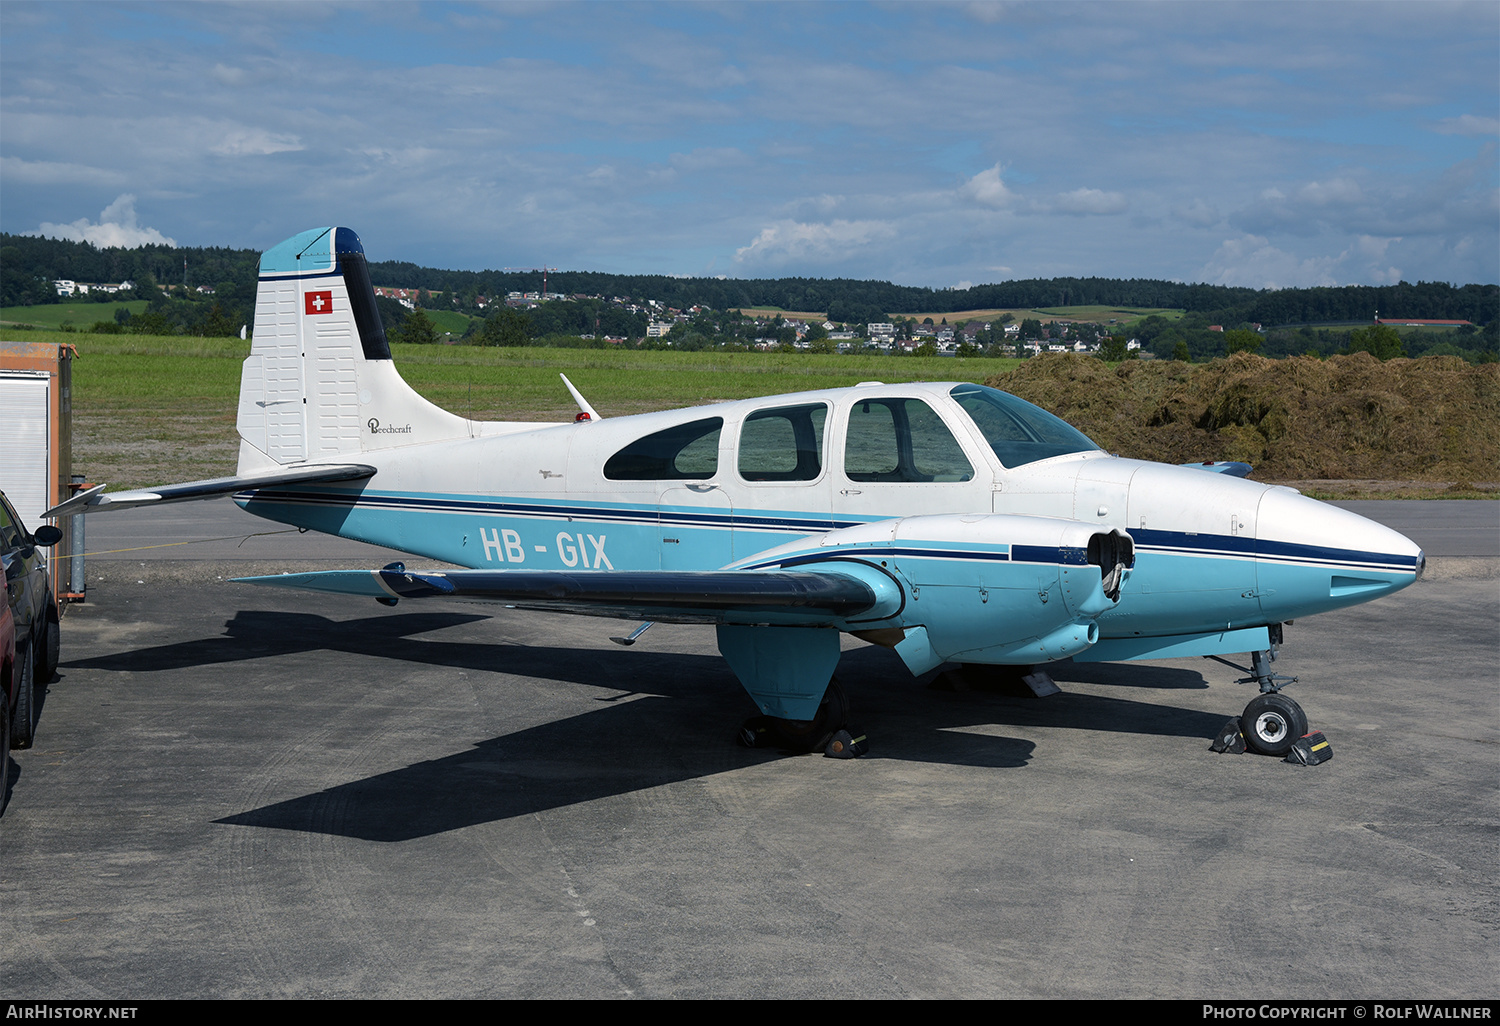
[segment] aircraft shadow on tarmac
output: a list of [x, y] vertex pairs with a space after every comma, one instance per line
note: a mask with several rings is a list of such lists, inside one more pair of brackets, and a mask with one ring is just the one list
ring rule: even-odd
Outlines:
[[[596, 710], [478, 742], [473, 748], [230, 816], [216, 822], [397, 842], [719, 773], [787, 756], [735, 747], [730, 736], [739, 719], [754, 712], [724, 662], [716, 655], [615, 648], [586, 649], [460, 641], [417, 636], [490, 618], [483, 614], [444, 611], [401, 613], [340, 621], [301, 612], [251, 610], [235, 614], [223, 635], [64, 662], [67, 668], [148, 673], [328, 651], [442, 667], [587, 685], [605, 690]], [[996, 735], [996, 726], [1020, 725], [1210, 739], [1225, 717], [1129, 699], [1067, 693], [1040, 699], [981, 689], [956, 692], [922, 688], [935, 674], [914, 682], [891, 652], [873, 647], [845, 652], [838, 671], [853, 704], [852, 725], [873, 737], [872, 757], [1010, 771], [1026, 767], [1036, 745], [1028, 740]], [[1201, 675], [1181, 669], [1118, 664], [1059, 665], [1049, 668], [1056, 679], [1154, 689], [1205, 688]]]

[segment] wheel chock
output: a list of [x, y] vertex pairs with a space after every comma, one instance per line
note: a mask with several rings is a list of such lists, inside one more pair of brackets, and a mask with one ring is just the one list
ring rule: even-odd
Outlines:
[[835, 732], [826, 743], [824, 750], [825, 757], [839, 759], [851, 759], [856, 758], [866, 753], [868, 749], [867, 735], [854, 736], [847, 730], [842, 729]]
[[1312, 766], [1319, 765], [1330, 760], [1332, 756], [1331, 745], [1321, 731], [1313, 731], [1295, 741], [1284, 761], [1299, 765]]
[[1039, 671], [1021, 677], [1021, 679], [1033, 693], [1036, 697], [1041, 698], [1061, 693], [1061, 690], [1046, 673]]
[[736, 740], [739, 745], [749, 748], [770, 747], [774, 741], [770, 731], [770, 718], [763, 716], [754, 716], [745, 720], [736, 734]]
[[1211, 746], [1211, 750], [1216, 753], [1243, 754], [1246, 750], [1246, 743], [1241, 730], [1241, 723], [1239, 717], [1234, 717], [1229, 720], [1219, 729]]

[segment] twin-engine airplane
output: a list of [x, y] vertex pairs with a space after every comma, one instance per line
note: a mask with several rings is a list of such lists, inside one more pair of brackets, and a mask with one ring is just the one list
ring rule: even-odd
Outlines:
[[582, 410], [573, 423], [474, 422], [445, 412], [420, 397], [398, 374], [379, 318], [362, 245], [349, 228], [322, 228], [301, 233], [266, 252], [261, 260], [252, 352], [244, 363], [238, 414], [241, 449], [235, 477], [112, 494], [91, 488], [44, 514], [49, 517], [230, 494], [247, 511], [269, 519], [447, 561], [470, 569], [334, 571], [250, 579], [256, 583], [396, 600], [440, 596], [491, 600], [512, 606], [652, 621], [715, 624], [719, 649], [764, 716], [748, 720], [741, 739], [816, 748], [841, 726], [846, 705], [832, 680], [843, 632], [893, 649], [915, 675], [949, 662], [1025, 666], [1057, 660], [1115, 661], [1251, 652], [1250, 676], [1261, 691], [1241, 716], [1247, 742], [1264, 753], [1282, 754], [1308, 729], [1301, 708], [1279, 691], [1290, 679], [1271, 672], [1284, 621], [1389, 595], [1420, 576], [1425, 556], [1408, 538], [1291, 490], [1242, 480], [1244, 465], [1176, 466], [1113, 457], [1058, 418], [1008, 394], [970, 383], [866, 384], [605, 420], [567, 383]]

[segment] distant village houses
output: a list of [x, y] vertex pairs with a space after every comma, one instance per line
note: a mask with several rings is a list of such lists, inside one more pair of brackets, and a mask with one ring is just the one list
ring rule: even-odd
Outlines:
[[86, 295], [97, 292], [108, 294], [112, 294], [122, 291], [130, 291], [134, 289], [135, 283], [129, 280], [118, 283], [81, 283], [65, 279], [59, 279], [52, 282], [58, 296], [69, 297], [76, 295]]

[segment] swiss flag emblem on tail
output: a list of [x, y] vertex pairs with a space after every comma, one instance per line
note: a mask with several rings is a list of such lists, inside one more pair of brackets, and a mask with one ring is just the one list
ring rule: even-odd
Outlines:
[[324, 314], [332, 311], [332, 291], [313, 291], [304, 294], [305, 312], [308, 315]]

